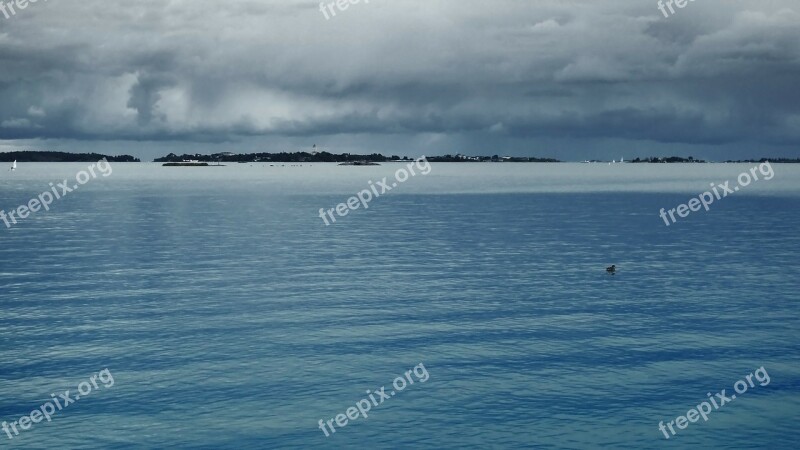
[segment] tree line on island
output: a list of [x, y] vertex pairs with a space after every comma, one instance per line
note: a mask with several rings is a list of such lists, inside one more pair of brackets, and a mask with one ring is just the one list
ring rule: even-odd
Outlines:
[[[685, 158], [675, 156], [671, 157], [661, 157], [637, 158], [629, 162], [634, 163], [706, 163], [706, 161], [693, 158], [692, 156]], [[762, 159], [732, 160], [728, 160], [724, 163], [763, 163], [767, 162], [776, 163], [800, 163], [800, 159], [782, 158], [760, 158]]]
[[674, 156], [670, 157], [660, 157], [636, 158], [630, 161], [632, 163], [704, 163], [707, 161], [700, 160], [690, 156], [687, 158]]
[[[220, 162], [248, 162], [313, 163], [359, 163], [363, 162], [376, 163], [399, 161], [414, 161], [412, 158], [393, 155], [388, 157], [378, 153], [360, 155], [347, 153], [335, 154], [324, 151], [316, 152], [301, 152], [258, 153], [236, 154], [227, 152], [207, 155], [197, 154], [190, 154], [177, 155], [173, 153], [154, 160], [154, 162], [171, 163], [179, 163], [185, 161], [193, 161], [213, 163]], [[94, 162], [105, 159], [110, 162], [141, 162], [139, 158], [128, 155], [113, 156], [94, 153], [74, 153], [51, 151], [13, 151], [11, 152], [0, 152], [0, 162]], [[448, 154], [443, 156], [427, 156], [428, 162], [524, 162], [551, 163], [562, 162], [553, 158], [498, 156], [469, 156], [460, 154], [452, 155]], [[658, 157], [636, 158], [629, 162], [633, 163], [707, 163], [703, 160], [696, 159], [691, 156], [687, 158], [674, 156], [670, 157]], [[763, 163], [768, 161], [774, 163], [800, 163], [799, 158], [762, 158], [760, 159], [730, 160], [724, 162], [731, 163]]]
[[[397, 161], [414, 161], [411, 157], [387, 156], [377, 153], [366, 155], [360, 155], [347, 153], [335, 154], [323, 151], [319, 152], [302, 152], [258, 153], [239, 154], [229, 153], [218, 153], [209, 155], [195, 154], [191, 155], [187, 154], [179, 155], [172, 153], [164, 157], [155, 159], [154, 162], [171, 163], [179, 163], [185, 161], [194, 161], [210, 163], [221, 162], [240, 163], [253, 162], [308, 163], [379, 163]], [[557, 163], [562, 161], [552, 158], [499, 156], [469, 156], [460, 154], [452, 155], [448, 154], [443, 156], [426, 156], [428, 162], [518, 162]], [[676, 156], [669, 157], [657, 157], [635, 158], [629, 163], [706, 163], [707, 161], [695, 158], [691, 156], [687, 158]], [[725, 161], [729, 163], [741, 162], [746, 163], [770, 161], [776, 163], [800, 163], [800, 159], [776, 158], [763, 158], [759, 160]], [[589, 162], [604, 162], [598, 160], [586, 161]]]
[[[411, 161], [415, 159], [395, 155], [387, 156], [377, 153], [366, 155], [360, 155], [347, 153], [337, 154], [322, 151], [320, 152], [306, 152], [254, 153], [244, 154], [222, 153], [207, 155], [197, 154], [191, 155], [187, 154], [179, 155], [172, 153], [168, 155], [154, 160], [154, 162], [171, 163], [177, 163], [185, 161], [211, 162], [252, 162], [311, 163], [315, 162], [320, 163], [344, 163], [367, 162], [376, 163], [398, 161]], [[448, 155], [441, 156], [431, 156], [425, 158], [430, 162], [561, 162], [552, 158], [521, 157], [481, 156]]]
[[81, 153], [83, 154], [51, 151], [15, 151], [11, 152], [0, 153], [0, 162], [11, 162], [16, 161], [21, 163], [30, 162], [96, 162], [105, 158], [108, 162], [141, 162], [139, 159], [129, 155], [112, 156], [95, 153]]

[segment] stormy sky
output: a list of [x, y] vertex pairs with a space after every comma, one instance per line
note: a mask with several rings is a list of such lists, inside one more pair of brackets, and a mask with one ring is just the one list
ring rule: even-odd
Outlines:
[[653, 0], [364, 0], [326, 19], [317, 0], [270, 0], [40, 0], [6, 17], [0, 12], [0, 151], [26, 149], [131, 154], [147, 159], [170, 153], [296, 151], [316, 145], [333, 152], [435, 155], [448, 153], [547, 156], [567, 160], [598, 159], [658, 155], [682, 155], [715, 160], [767, 156], [800, 157], [800, 0], [695, 0], [666, 18]]

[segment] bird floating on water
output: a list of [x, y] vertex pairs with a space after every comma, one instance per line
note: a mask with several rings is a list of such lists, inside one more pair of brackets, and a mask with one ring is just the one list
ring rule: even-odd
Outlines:
[[615, 274], [616, 270], [616, 266], [614, 265], [611, 266], [606, 268], [606, 270], [608, 273]]

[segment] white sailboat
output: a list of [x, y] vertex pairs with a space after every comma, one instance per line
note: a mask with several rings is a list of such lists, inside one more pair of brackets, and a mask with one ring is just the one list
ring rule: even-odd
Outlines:
[[17, 161], [15, 160], [12, 165], [10, 170], [13, 171], [15, 171], [17, 167]]

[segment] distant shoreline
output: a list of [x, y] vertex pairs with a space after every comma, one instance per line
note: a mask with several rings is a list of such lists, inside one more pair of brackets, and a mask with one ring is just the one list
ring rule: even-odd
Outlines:
[[[179, 155], [172, 154], [153, 160], [157, 163], [173, 163], [169, 165], [178, 165], [187, 161], [195, 161], [201, 163], [220, 163], [224, 162], [237, 163], [337, 163], [344, 165], [375, 165], [379, 163], [408, 162], [415, 161], [411, 158], [395, 156], [388, 157], [381, 154], [362, 155], [348, 154], [333, 154], [325, 152], [297, 152], [293, 153], [263, 153], [235, 154], [229, 153], [205, 155]], [[445, 155], [427, 157], [428, 162], [468, 163], [572, 163], [604, 164], [608, 163], [627, 164], [706, 164], [751, 163], [800, 164], [800, 158], [768, 158], [720, 161], [708, 161], [674, 156], [664, 157], [635, 158], [629, 161], [606, 161], [598, 160], [576, 161], [563, 161], [553, 158], [498, 156], [485, 156]], [[104, 159], [110, 162], [142, 162], [139, 158], [128, 155], [113, 156], [95, 153], [76, 153], [45, 151], [16, 151], [0, 153], [0, 162], [10, 163], [15, 161], [19, 163], [94, 162]]]
[[[154, 162], [171, 163], [177, 163], [190, 160], [201, 162], [260, 163], [339, 163], [345, 165], [370, 165], [378, 163], [411, 162], [412, 158], [394, 155], [388, 156], [376, 153], [369, 155], [359, 155], [346, 153], [340, 154], [334, 154], [326, 152], [298, 152], [290, 153], [282, 152], [280, 153], [249, 153], [245, 154], [223, 153], [207, 155], [193, 154], [177, 155], [173, 153], [163, 157], [155, 159]], [[564, 163], [570, 161], [563, 161], [553, 158], [500, 156], [501, 155], [486, 156], [448, 155], [441, 156], [426, 156], [427, 162], [470, 163], [498, 163], [507, 162], [530, 163]], [[778, 158], [766, 158], [745, 160], [712, 162], [696, 159], [692, 157], [685, 158], [676, 156], [664, 157], [635, 158], [629, 161], [572, 161], [578, 163], [621, 163], [625, 164], [682, 163], [700, 164], [715, 163], [762, 163], [768, 161], [772, 163], [800, 163], [800, 159]]]
[[105, 159], [109, 162], [141, 162], [139, 159], [129, 155], [112, 156], [94, 153], [81, 153], [83, 154], [49, 151], [16, 151], [12, 152], [0, 153], [0, 162], [10, 163], [16, 161], [19, 163], [44, 162], [96, 162]]
[[[208, 155], [194, 154], [177, 155], [173, 153], [160, 158], [156, 158], [153, 162], [170, 163], [177, 163], [185, 161], [211, 162], [250, 163], [345, 163], [349, 165], [368, 165], [378, 163], [403, 162], [413, 162], [414, 158], [402, 157], [396, 155], [388, 156], [376, 153], [368, 155], [361, 155], [345, 153], [341, 154], [334, 154], [327, 152], [313, 152], [250, 153], [246, 154], [221, 153]], [[430, 162], [463, 162], [467, 163], [486, 162], [562, 162], [553, 158], [495, 156], [484, 156], [446, 155], [444, 156], [434, 156], [425, 158]]]

